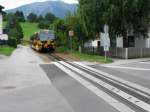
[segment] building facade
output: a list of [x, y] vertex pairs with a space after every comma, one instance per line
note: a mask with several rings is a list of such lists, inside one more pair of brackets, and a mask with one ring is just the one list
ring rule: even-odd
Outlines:
[[3, 11], [4, 7], [0, 5], [0, 44], [5, 44], [8, 40], [8, 36], [9, 35], [3, 34], [3, 15], [6, 13]]

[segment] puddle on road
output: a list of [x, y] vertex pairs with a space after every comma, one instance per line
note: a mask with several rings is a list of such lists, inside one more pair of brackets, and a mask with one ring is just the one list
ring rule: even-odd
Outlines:
[[31, 61], [28, 63], [37, 63], [37, 61]]
[[14, 86], [2, 86], [4, 87], [0, 87], [0, 89], [4, 89], [7, 90], [12, 89], [16, 89], [16, 87]]

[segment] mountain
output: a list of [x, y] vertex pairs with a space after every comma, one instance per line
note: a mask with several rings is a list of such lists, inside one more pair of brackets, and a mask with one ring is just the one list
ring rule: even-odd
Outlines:
[[68, 13], [72, 13], [76, 11], [77, 9], [77, 4], [68, 4], [64, 2], [60, 1], [47, 1], [45, 2], [38, 2], [25, 5], [18, 7], [14, 9], [8, 10], [6, 10], [7, 13], [12, 12], [16, 12], [18, 10], [23, 12], [26, 17], [32, 12], [33, 13], [34, 13], [38, 15], [43, 15], [43, 17], [46, 13], [50, 12], [54, 14], [56, 14], [54, 15], [60, 18], [64, 18]]

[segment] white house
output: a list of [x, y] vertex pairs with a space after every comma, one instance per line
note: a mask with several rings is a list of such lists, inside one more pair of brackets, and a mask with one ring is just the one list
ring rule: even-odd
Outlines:
[[84, 46], [85, 47], [96, 47], [101, 46], [101, 42], [100, 37], [94, 40], [91, 40], [85, 43]]
[[[127, 47], [142, 48], [150, 48], [150, 28], [149, 26], [148, 37], [149, 38], [145, 38], [141, 36], [140, 38], [136, 38], [133, 33], [132, 31], [128, 32], [128, 44], [129, 46]], [[85, 47], [96, 47], [101, 46], [101, 39], [99, 35], [99, 38], [95, 39], [96, 40], [91, 40], [85, 43], [84, 46]], [[122, 36], [120, 35], [116, 36], [116, 39], [112, 40], [114, 41], [112, 42], [116, 44], [116, 47], [120, 48], [124, 48], [124, 42], [125, 42]]]
[[[146, 37], [146, 38], [141, 35], [140, 38], [136, 38], [134, 35], [132, 30], [131, 29], [129, 33], [129, 30], [127, 35], [128, 37], [128, 47], [141, 48], [150, 48], [150, 26], [148, 32], [148, 37]], [[125, 42], [122, 36], [117, 36], [116, 39], [116, 47], [123, 48], [124, 46], [124, 42]]]
[[3, 14], [4, 16], [5, 12], [1, 10], [5, 8], [4, 7], [0, 5], [0, 42], [3, 41], [7, 41], [8, 40], [8, 36], [5, 34], [3, 34]]

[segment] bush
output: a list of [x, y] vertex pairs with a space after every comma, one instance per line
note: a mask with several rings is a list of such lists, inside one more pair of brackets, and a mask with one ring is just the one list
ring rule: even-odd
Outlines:
[[8, 16], [8, 21], [6, 25], [7, 32], [8, 36], [10, 39], [11, 42], [11, 39], [13, 42], [14, 40], [13, 38], [13, 41], [12, 38], [12, 37], [15, 38], [16, 42], [17, 40], [17, 44], [20, 44], [22, 39], [23, 39], [24, 36], [22, 28], [17, 20], [18, 19], [14, 16], [16, 15], [10, 14]]
[[66, 47], [62, 46], [61, 46], [56, 48], [56, 52], [63, 53], [67, 53], [71, 50]]
[[8, 45], [13, 47], [16, 48], [17, 46], [17, 39], [13, 38], [9, 38], [8, 43]]
[[40, 21], [38, 25], [39, 28], [42, 29], [48, 29], [50, 26], [48, 21]]

